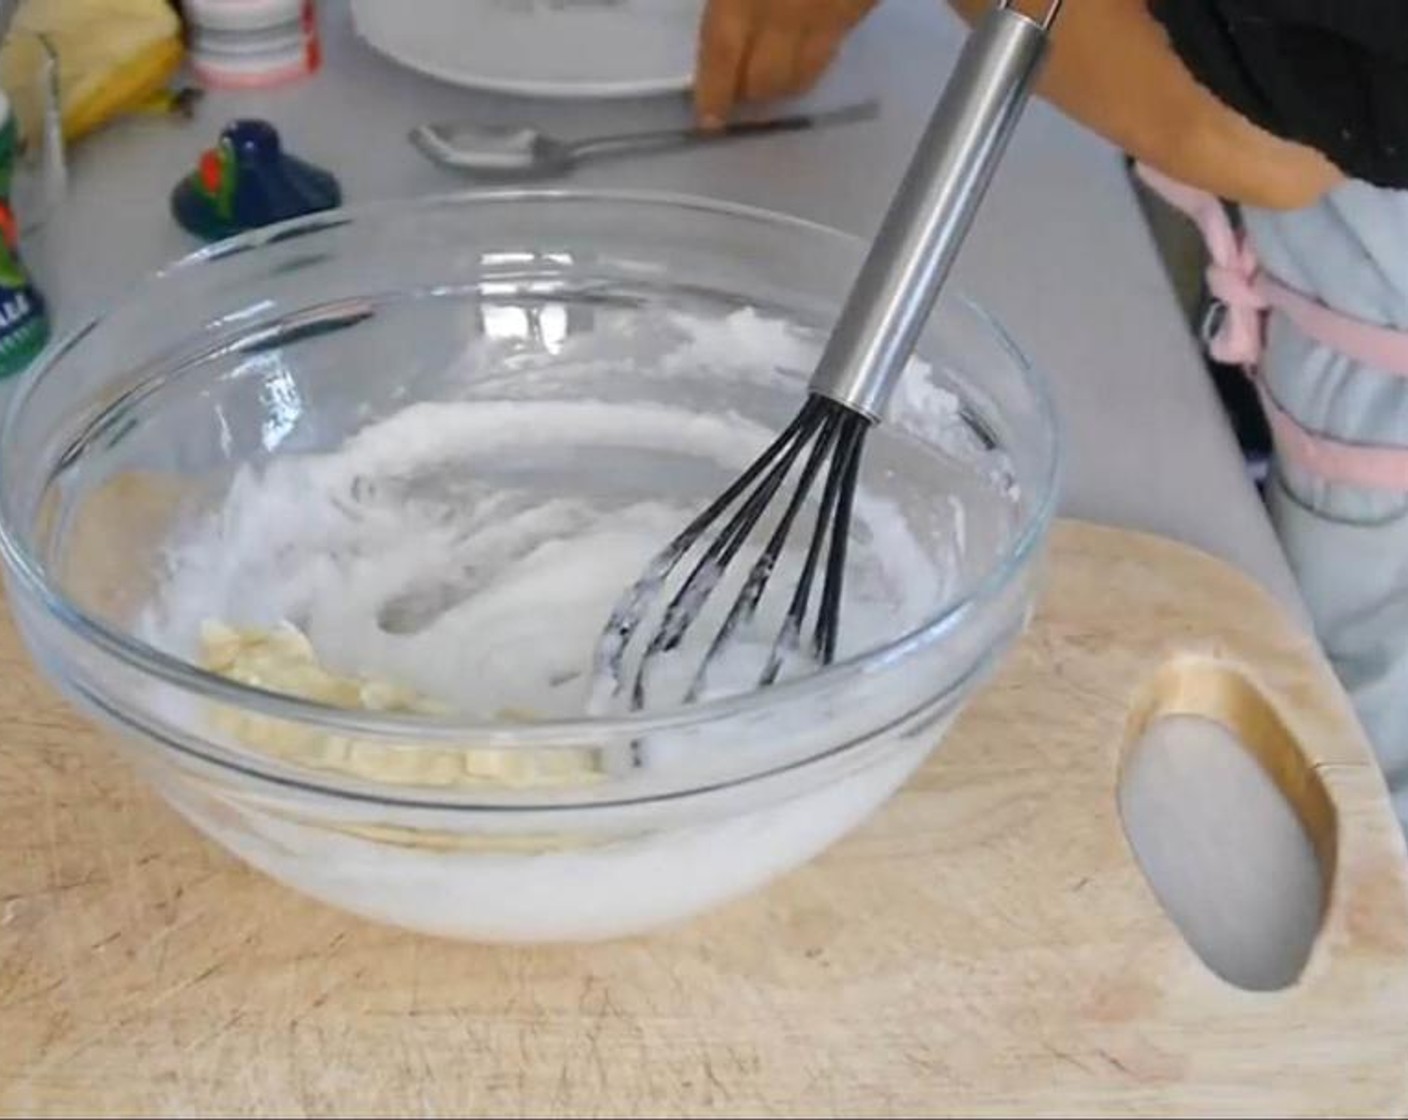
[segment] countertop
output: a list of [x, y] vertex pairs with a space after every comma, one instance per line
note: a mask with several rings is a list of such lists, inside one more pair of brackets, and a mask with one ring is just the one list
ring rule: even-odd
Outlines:
[[[1040, 103], [1030, 108], [963, 256], [955, 282], [995, 311], [1051, 381], [1057, 399], [1066, 445], [1064, 513], [1171, 536], [1225, 558], [1258, 580], [1294, 612], [1300, 610], [1291, 577], [1177, 307], [1118, 153]], [[73, 154], [71, 191], [61, 211], [29, 249], [63, 329], [74, 325], [141, 275], [197, 246], [167, 214], [167, 192], [230, 117], [254, 114], [274, 121], [290, 149], [337, 172], [349, 203], [459, 189], [464, 182], [424, 160], [405, 139], [413, 123], [459, 116], [526, 122], [567, 136], [685, 122], [688, 110], [682, 97], [640, 102], [538, 103], [474, 94], [395, 67], [356, 41], [344, 3], [321, 3], [326, 62], [318, 76], [288, 90], [207, 96], [193, 124], [150, 118], [127, 120], [82, 144]], [[846, 127], [584, 168], [572, 182], [696, 193], [791, 212], [865, 236], [872, 230], [916, 140], [960, 38], [960, 27], [938, 0], [888, 0], [855, 38], [812, 103], [833, 103], [873, 94], [883, 100], [879, 119]], [[1314, 870], [1306, 843], [1255, 767], [1212, 735], [1164, 751], [1164, 764], [1137, 768], [1140, 788], [1127, 792], [1126, 813], [1149, 861], [1164, 865], [1180, 912], [1227, 971], [1274, 975], [1294, 968], [1314, 916]], [[1232, 925], [1219, 901], [1230, 893], [1252, 898]]]

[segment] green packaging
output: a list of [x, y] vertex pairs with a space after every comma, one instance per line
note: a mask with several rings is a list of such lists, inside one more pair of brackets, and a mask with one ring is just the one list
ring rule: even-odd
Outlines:
[[0, 181], [0, 379], [24, 370], [49, 340], [50, 326], [45, 301], [26, 270], [19, 250], [19, 228], [11, 203], [11, 190], [19, 143], [16, 121], [7, 97], [0, 93]]

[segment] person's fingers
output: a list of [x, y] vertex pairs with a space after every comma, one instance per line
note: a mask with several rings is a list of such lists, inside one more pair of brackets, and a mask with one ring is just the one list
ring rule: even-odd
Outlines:
[[775, 22], [768, 22], [757, 32], [749, 48], [741, 88], [743, 98], [752, 101], [769, 101], [791, 92], [790, 88], [798, 42], [797, 29]]
[[721, 127], [740, 101], [767, 101], [806, 92], [826, 73], [850, 30], [875, 6], [876, 0], [709, 0], [701, 27], [695, 91], [695, 115], [704, 127]]
[[828, 30], [812, 30], [799, 43], [795, 52], [790, 86], [793, 92], [800, 93], [810, 90], [826, 73], [834, 60], [843, 41], [843, 34]]
[[752, 28], [753, 6], [751, 0], [710, 0], [706, 8], [700, 32], [694, 95], [696, 117], [704, 127], [722, 127], [740, 95]]

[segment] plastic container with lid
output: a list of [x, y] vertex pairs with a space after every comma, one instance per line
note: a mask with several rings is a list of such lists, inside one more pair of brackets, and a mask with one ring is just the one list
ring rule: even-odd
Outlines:
[[190, 30], [190, 55], [193, 71], [207, 85], [228, 88], [270, 87], [301, 79], [318, 70], [321, 59], [314, 0], [185, 0], [184, 7]]

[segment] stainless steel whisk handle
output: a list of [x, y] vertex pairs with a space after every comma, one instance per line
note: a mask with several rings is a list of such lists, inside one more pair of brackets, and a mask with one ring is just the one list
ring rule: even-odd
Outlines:
[[877, 420], [881, 416], [952, 267], [1034, 84], [1062, 0], [1052, 0], [1043, 19], [1026, 17], [1003, 0], [971, 31], [900, 187], [882, 223], [812, 378], [811, 390]]

